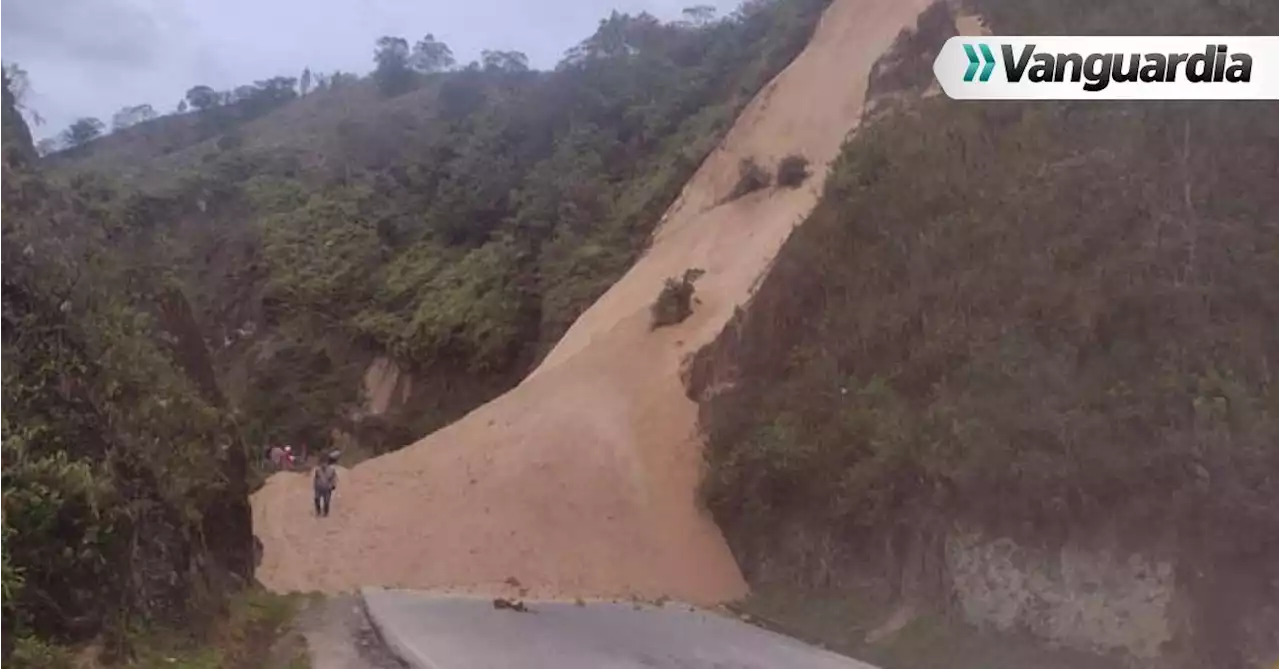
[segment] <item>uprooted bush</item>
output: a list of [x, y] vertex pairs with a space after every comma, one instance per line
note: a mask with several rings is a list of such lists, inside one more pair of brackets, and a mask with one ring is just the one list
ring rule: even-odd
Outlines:
[[651, 308], [652, 320], [651, 329], [679, 323], [691, 316], [694, 290], [693, 282], [705, 272], [700, 269], [692, 268], [685, 271], [684, 275], [679, 279], [672, 277], [666, 279], [662, 290]]
[[780, 160], [777, 171], [777, 185], [792, 188], [797, 187], [810, 176], [808, 159], [804, 156], [799, 154], [789, 154]]
[[729, 200], [736, 199], [748, 194], [768, 187], [771, 183], [772, 178], [768, 171], [764, 168], [752, 157], [747, 157], [740, 160], [739, 165], [739, 178], [729, 196]]

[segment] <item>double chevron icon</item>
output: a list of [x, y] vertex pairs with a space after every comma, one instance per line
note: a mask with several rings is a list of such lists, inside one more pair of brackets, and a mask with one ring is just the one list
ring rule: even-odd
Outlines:
[[978, 44], [978, 49], [981, 53], [981, 61], [972, 44], [965, 43], [963, 47], [969, 62], [968, 66], [963, 77], [963, 81], [972, 82], [975, 74], [978, 70], [980, 63], [983, 67], [978, 79], [982, 83], [988, 81], [996, 64], [996, 60], [990, 48], [984, 43]]

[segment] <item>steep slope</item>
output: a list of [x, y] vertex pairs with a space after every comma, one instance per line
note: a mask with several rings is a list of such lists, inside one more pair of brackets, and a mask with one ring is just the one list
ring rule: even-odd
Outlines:
[[[1274, 663], [1276, 643], [1276, 333], [1276, 102], [962, 104], [929, 94], [927, 73], [897, 72], [892, 82], [873, 77], [872, 92], [897, 93], [899, 111], [865, 124], [836, 161], [819, 205], [783, 248], [742, 315], [699, 355], [691, 375], [708, 438], [707, 501], [765, 614], [884, 667], [1109, 666], [1104, 654], [1129, 666], [1254, 668]], [[1276, 3], [1181, 2], [1177, 13], [1151, 0], [1069, 7], [1051, 0], [969, 2], [996, 34], [1275, 34]], [[989, 630], [1015, 630], [1087, 656], [1050, 662], [1016, 659], [1018, 644], [982, 640]], [[942, 617], [986, 628], [939, 629]], [[936, 53], [948, 34], [938, 33], [923, 51]]]
[[[616, 337], [647, 338], [642, 315], [666, 279], [694, 266], [708, 271], [697, 283], [701, 306], [692, 318], [675, 331], [686, 352], [696, 350], [719, 331], [791, 231], [815, 205], [830, 162], [860, 118], [872, 64], [887, 50], [900, 30], [912, 22], [927, 3], [914, 1], [891, 7], [888, 2], [846, 2], [829, 10], [807, 49], [745, 109], [716, 152], [706, 160], [665, 216], [648, 255], [577, 320], [531, 378], [578, 354], [604, 332]], [[739, 177], [739, 161], [747, 157], [769, 167], [789, 153], [803, 154], [815, 167], [813, 177], [799, 190], [777, 189], [725, 203]]]
[[[647, 254], [577, 322], [539, 368], [519, 387], [406, 449], [364, 463], [345, 473], [333, 517], [320, 521], [309, 516], [309, 479], [298, 475], [277, 475], [254, 498], [256, 532], [265, 546], [259, 577], [270, 588], [336, 590], [363, 585], [512, 588], [503, 581], [513, 577], [534, 593], [574, 596], [665, 595], [701, 603], [740, 596], [746, 588], [722, 537], [694, 499], [701, 459], [695, 405], [687, 399], [680, 377], [681, 359], [718, 333], [797, 222], [813, 207], [818, 194], [813, 187], [762, 191], [720, 205], [736, 178], [739, 157], [752, 156], [767, 164], [785, 153], [802, 152], [818, 167], [816, 184], [861, 114], [868, 73], [874, 61], [915, 18], [926, 2], [838, 0], [827, 10], [809, 46], [742, 113], [720, 149], [707, 159], [668, 213]], [[680, 326], [649, 333], [648, 308], [664, 279], [694, 266], [703, 269], [695, 315]]]

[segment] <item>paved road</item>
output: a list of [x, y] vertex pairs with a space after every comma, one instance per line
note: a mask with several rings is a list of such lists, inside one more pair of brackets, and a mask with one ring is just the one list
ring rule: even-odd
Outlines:
[[876, 669], [868, 665], [733, 619], [674, 603], [661, 607], [616, 603], [528, 602], [528, 613], [495, 608], [491, 599], [369, 588], [362, 591], [371, 619], [391, 648], [414, 669], [651, 669], [657, 667], [677, 669]]

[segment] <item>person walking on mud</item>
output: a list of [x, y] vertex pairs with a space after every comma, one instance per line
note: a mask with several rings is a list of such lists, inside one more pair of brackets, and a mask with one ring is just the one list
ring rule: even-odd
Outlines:
[[332, 495], [336, 487], [338, 475], [335, 464], [336, 459], [330, 456], [322, 457], [320, 463], [315, 470], [313, 479], [315, 511], [317, 516], [328, 517]]

